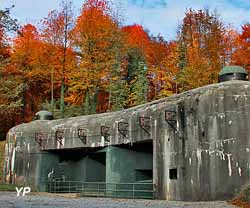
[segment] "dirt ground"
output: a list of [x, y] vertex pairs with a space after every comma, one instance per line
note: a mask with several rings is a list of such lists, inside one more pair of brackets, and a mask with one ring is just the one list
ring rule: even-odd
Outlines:
[[0, 192], [0, 208], [232, 208], [236, 206], [230, 205], [226, 202], [219, 201], [213, 202], [171, 202], [155, 200], [138, 200], [120, 199], [98, 198], [89, 198], [77, 197], [73, 195], [65, 196], [46, 194], [29, 194], [23, 197], [17, 197], [15, 192]]

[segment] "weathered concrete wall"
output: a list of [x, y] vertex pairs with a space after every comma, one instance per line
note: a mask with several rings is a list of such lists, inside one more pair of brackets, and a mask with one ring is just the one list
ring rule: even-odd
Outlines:
[[[240, 191], [243, 187], [249, 183], [250, 171], [249, 150], [250, 134], [248, 126], [250, 119], [250, 103], [249, 82], [229, 82], [221, 84], [209, 86], [191, 91], [185, 94], [184, 99], [172, 104], [176, 110], [179, 127], [176, 131], [165, 123], [163, 118], [159, 120], [158, 127], [162, 131], [157, 131], [156, 142], [156, 155], [157, 173], [155, 178], [159, 193], [160, 198], [164, 198], [170, 200], [218, 200], [231, 198]], [[176, 167], [178, 174], [177, 180], [170, 179], [168, 171]]]
[[[40, 179], [37, 185], [39, 191], [47, 191], [46, 187], [49, 179], [55, 178], [67, 181], [96, 182], [105, 182], [106, 173], [105, 160], [105, 153], [98, 153], [98, 151], [87, 155], [83, 154], [79, 151], [63, 151], [59, 153], [57, 152], [52, 152], [41, 154], [39, 160], [37, 160], [38, 164], [37, 172], [36, 174], [38, 179]], [[104, 155], [104, 158], [100, 158]], [[32, 175], [35, 173], [33, 171]]]
[[[158, 198], [170, 200], [218, 200], [231, 198], [249, 183], [250, 173], [250, 130], [248, 126], [250, 119], [249, 113], [250, 109], [250, 83], [242, 81], [231, 81], [218, 84], [210, 85], [123, 111], [118, 112], [87, 116], [51, 121], [36, 121], [18, 126], [10, 130], [8, 137], [6, 160], [6, 178], [10, 177], [11, 169], [13, 174], [12, 181], [24, 181], [37, 187], [41, 179], [40, 175], [45, 177], [58, 162], [57, 159], [42, 159], [46, 150], [82, 149], [83, 153], [94, 148], [101, 148], [124, 144], [130, 144], [153, 140], [153, 180]], [[78, 129], [83, 129], [87, 134], [87, 140], [86, 145], [78, 138]], [[41, 148], [35, 140], [35, 135], [38, 131], [43, 134], [43, 144]], [[108, 136], [106, 140], [100, 131], [101, 126], [109, 127]], [[118, 125], [121, 121], [126, 123], [122, 133], [118, 130]], [[61, 133], [61, 144], [56, 140], [55, 135], [59, 129]], [[106, 159], [106, 166], [109, 166], [115, 158]], [[44, 161], [49, 161], [47, 168], [43, 168]], [[134, 159], [130, 154], [126, 156], [129, 161]], [[140, 122], [140, 117], [144, 117], [144, 121]], [[133, 166], [129, 163], [124, 163], [128, 166]]]
[[109, 147], [107, 148], [107, 152], [106, 165], [107, 163], [106, 182], [109, 183], [134, 183], [145, 179], [142, 176], [138, 175], [137, 170], [152, 170], [152, 165], [153, 161], [152, 158], [152, 154], [149, 152], [137, 151], [132, 149], [116, 147]]
[[[30, 162], [30, 166], [34, 166], [35, 170], [33, 171], [29, 171], [33, 178], [34, 178], [33, 181], [29, 181], [31, 182], [26, 185], [33, 185], [31, 190], [35, 190], [39, 191], [44, 192], [47, 190], [47, 183], [49, 178], [53, 176], [56, 177], [60, 177], [59, 158], [56, 154], [46, 153], [48, 152], [43, 152], [39, 154], [36, 154], [36, 157], [31, 161]], [[20, 174], [17, 170], [15, 174], [20, 175]], [[15, 163], [19, 162], [18, 158], [16, 158], [17, 162]], [[75, 172], [70, 172], [73, 173]]]

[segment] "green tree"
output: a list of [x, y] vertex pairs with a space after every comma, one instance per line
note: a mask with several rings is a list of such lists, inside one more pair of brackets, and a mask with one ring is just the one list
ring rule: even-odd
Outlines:
[[148, 83], [147, 74], [147, 67], [143, 56], [138, 49], [132, 49], [129, 54], [128, 74], [129, 92], [129, 99], [128, 103], [129, 107], [132, 106], [139, 105], [147, 102]]
[[89, 91], [87, 90], [86, 92], [84, 104], [84, 115], [88, 115], [91, 114], [92, 109], [91, 111], [91, 105]]
[[119, 67], [117, 67], [112, 71], [110, 84], [109, 89], [110, 96], [109, 97], [109, 109], [111, 109], [111, 111], [116, 111], [120, 110], [125, 109], [127, 105], [128, 93], [128, 85], [127, 81], [123, 75], [122, 77], [122, 69]]

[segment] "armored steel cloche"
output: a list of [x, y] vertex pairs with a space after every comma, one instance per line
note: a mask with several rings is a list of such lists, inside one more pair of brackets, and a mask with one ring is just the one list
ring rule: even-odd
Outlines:
[[223, 82], [233, 80], [245, 80], [246, 82], [247, 78], [247, 74], [248, 75], [246, 71], [243, 67], [237, 66], [227, 66], [225, 67], [220, 71], [219, 76], [219, 82]]
[[35, 114], [35, 120], [53, 120], [53, 114], [52, 113], [48, 111], [43, 110], [38, 112]]

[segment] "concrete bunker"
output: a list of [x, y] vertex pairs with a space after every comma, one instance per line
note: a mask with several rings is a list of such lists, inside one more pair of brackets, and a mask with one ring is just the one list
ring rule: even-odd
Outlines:
[[[98, 190], [99, 196], [114, 196], [139, 198], [148, 197], [153, 189], [155, 198], [169, 200], [187, 200], [191, 201], [208, 200], [222, 200], [231, 198], [240, 192], [242, 188], [249, 184], [250, 170], [250, 130], [247, 125], [250, 120], [249, 108], [250, 104], [250, 83], [245, 81], [228, 81], [217, 84], [210, 85], [122, 111], [109, 113], [56, 120], [39, 120], [17, 126], [9, 131], [6, 145], [5, 166], [5, 180], [11, 183], [20, 184], [25, 183], [31, 186], [33, 190], [46, 191], [49, 179], [58, 178], [54, 185], [58, 189], [64, 187], [72, 192], [85, 190], [90, 195]], [[152, 186], [140, 188], [136, 184]], [[142, 192], [131, 192], [138, 189]]]

